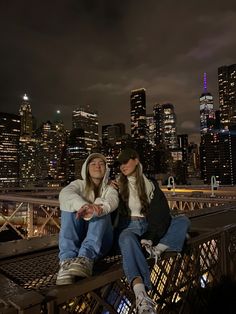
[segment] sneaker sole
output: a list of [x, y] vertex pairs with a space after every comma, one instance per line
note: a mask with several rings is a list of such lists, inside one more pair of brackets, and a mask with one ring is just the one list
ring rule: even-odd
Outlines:
[[83, 269], [73, 268], [70, 266], [69, 272], [70, 274], [71, 275], [79, 277], [87, 277], [85, 278], [92, 276], [92, 274], [90, 273], [88, 273], [82, 270]]
[[70, 278], [64, 279], [66, 278], [62, 279], [57, 279], [56, 281], [56, 285], [67, 285], [75, 283], [74, 282], [74, 280]]

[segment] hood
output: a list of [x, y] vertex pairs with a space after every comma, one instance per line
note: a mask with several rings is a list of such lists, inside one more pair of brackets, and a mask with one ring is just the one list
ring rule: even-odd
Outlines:
[[103, 180], [103, 184], [107, 184], [109, 176], [110, 170], [107, 164], [107, 160], [106, 160], [105, 156], [99, 153], [93, 153], [89, 155], [85, 161], [82, 166], [81, 173], [82, 179], [85, 180], [86, 178], [86, 169], [88, 164], [92, 159], [96, 158], [100, 158], [105, 161], [106, 167], [106, 171]]

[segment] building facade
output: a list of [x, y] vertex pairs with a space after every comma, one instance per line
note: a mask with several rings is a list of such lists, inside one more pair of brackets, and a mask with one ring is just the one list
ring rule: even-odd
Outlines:
[[29, 99], [27, 95], [25, 94], [23, 97], [19, 112], [20, 116], [21, 124], [21, 136], [26, 136], [24, 135], [31, 136], [32, 136], [33, 128], [33, 122], [31, 106], [29, 102]]
[[5, 187], [11, 186], [13, 187], [18, 186], [19, 176], [19, 141], [21, 128], [20, 123], [20, 118], [18, 115], [6, 113], [0, 113], [0, 170], [1, 168], [0, 175], [0, 186]]
[[176, 125], [176, 115], [174, 109], [174, 105], [172, 104], [167, 103], [162, 105], [162, 114], [163, 136], [163, 140], [166, 146], [170, 149], [174, 149], [178, 148], [177, 134]]
[[146, 92], [144, 88], [133, 90], [132, 89], [130, 97], [130, 101], [131, 129], [131, 137], [135, 140], [140, 140], [145, 139], [146, 135]]
[[230, 126], [232, 126], [236, 125], [236, 64], [231, 64], [233, 65], [226, 66], [222, 66], [218, 68], [218, 77], [219, 95], [220, 109], [221, 123], [224, 129], [229, 129]]
[[80, 140], [84, 140], [88, 153], [90, 153], [92, 149], [97, 143], [99, 139], [98, 128], [98, 114], [94, 111], [91, 109], [89, 105], [88, 105], [83, 108], [82, 107], [77, 109], [73, 111], [72, 118], [72, 126], [74, 130], [76, 128], [84, 130], [84, 137]]

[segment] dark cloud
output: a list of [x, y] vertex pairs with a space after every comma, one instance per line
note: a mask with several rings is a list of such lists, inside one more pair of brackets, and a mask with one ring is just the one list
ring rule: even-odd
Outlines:
[[52, 119], [55, 109], [60, 108], [67, 126], [70, 127], [72, 110], [81, 105], [89, 104], [99, 112], [101, 124], [124, 122], [129, 126], [129, 97], [131, 88], [146, 87], [148, 112], [152, 111], [152, 106], [157, 103], [171, 102], [175, 105], [178, 122], [179, 132], [187, 132], [195, 137], [199, 129], [199, 97], [202, 91], [203, 72], [208, 73], [208, 88], [215, 98], [215, 107], [218, 108], [217, 68], [222, 65], [236, 63], [236, 0], [215, 1], [189, 0], [182, 1], [130, 0], [123, 1], [97, 0], [53, 0], [49, 1], [13, 0], [0, 3], [0, 33], [1, 37], [0, 64], [0, 84], [1, 88], [0, 99], [1, 111], [18, 112], [21, 96], [26, 92], [30, 96], [34, 115], [40, 120]]

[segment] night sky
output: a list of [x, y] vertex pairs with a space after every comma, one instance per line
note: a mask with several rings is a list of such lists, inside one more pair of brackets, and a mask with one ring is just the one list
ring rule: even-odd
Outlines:
[[0, 64], [0, 111], [14, 113], [18, 113], [21, 97], [27, 92], [31, 102], [33, 114], [39, 121], [46, 121], [54, 118], [57, 109], [61, 110], [62, 117], [67, 127], [71, 127], [72, 110], [85, 104], [90, 104], [92, 108], [98, 111], [100, 125], [121, 122], [126, 123], [129, 132], [130, 110], [129, 98], [131, 89], [146, 87], [147, 101], [147, 113], [151, 113], [154, 104], [170, 102], [174, 104], [177, 116], [178, 133], [187, 133], [191, 135], [190, 139], [195, 140], [199, 137], [199, 97], [203, 90], [203, 73], [207, 71], [208, 81], [208, 89], [214, 97], [214, 106], [218, 109], [218, 91], [217, 70], [219, 66], [236, 63], [236, 0], [182, 0], [142, 0], [102, 0], [76, 0], [2, 0], [0, 6], [0, 29], [1, 35]]

